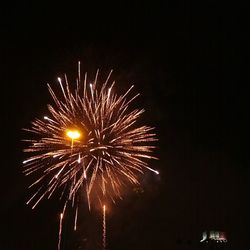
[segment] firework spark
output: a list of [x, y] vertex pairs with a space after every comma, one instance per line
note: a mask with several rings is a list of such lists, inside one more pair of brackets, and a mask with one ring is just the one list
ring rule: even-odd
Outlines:
[[98, 80], [98, 70], [92, 83], [88, 82], [86, 72], [82, 81], [79, 62], [78, 67], [78, 75], [75, 89], [69, 84], [66, 74], [63, 79], [58, 78], [59, 87], [56, 91], [48, 84], [49, 91], [54, 101], [54, 105], [48, 105], [48, 110], [50, 114], [42, 119], [34, 120], [30, 129], [24, 129], [32, 133], [32, 139], [28, 139], [29, 146], [24, 151], [29, 153], [30, 157], [23, 162], [25, 175], [33, 174], [36, 179], [31, 185], [37, 188], [34, 194], [27, 203], [31, 203], [33, 209], [45, 197], [50, 198], [55, 191], [60, 191], [65, 200], [65, 206], [69, 201], [76, 205], [75, 230], [78, 211], [77, 204], [80, 195], [84, 189], [90, 209], [92, 202], [99, 201], [102, 208], [107, 201], [115, 202], [116, 198], [122, 198], [122, 190], [130, 184], [139, 186], [139, 176], [148, 170], [159, 173], [148, 166], [147, 159], [153, 159], [152, 151], [154, 147], [152, 144], [156, 139], [151, 127], [136, 125], [138, 119], [144, 111], [143, 109], [130, 110], [130, 104], [139, 94], [129, 97], [132, 87], [123, 95], [117, 95], [114, 91], [114, 82], [110, 83], [111, 71], [103, 83]]

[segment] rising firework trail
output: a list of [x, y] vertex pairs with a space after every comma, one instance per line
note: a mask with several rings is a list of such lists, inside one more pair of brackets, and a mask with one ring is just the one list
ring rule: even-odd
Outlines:
[[29, 145], [24, 151], [31, 155], [23, 163], [25, 175], [35, 175], [35, 180], [29, 187], [36, 188], [34, 193], [27, 203], [32, 205], [33, 209], [45, 197], [49, 198], [57, 191], [61, 193], [61, 197], [65, 204], [60, 220], [60, 229], [66, 206], [70, 202], [75, 209], [75, 218], [74, 229], [76, 230], [77, 219], [79, 210], [78, 206], [83, 190], [90, 210], [92, 204], [99, 202], [101, 207], [105, 210], [104, 202], [115, 202], [117, 198], [121, 199], [125, 189], [130, 185], [140, 185], [140, 176], [148, 170], [158, 174], [156, 170], [148, 166], [147, 159], [157, 159], [151, 154], [154, 147], [153, 142], [157, 140], [150, 126], [137, 126], [137, 122], [144, 109], [130, 109], [130, 104], [139, 94], [131, 96], [132, 85], [123, 96], [116, 94], [114, 90], [114, 82], [110, 81], [112, 70], [104, 82], [98, 81], [99, 69], [96, 74], [93, 82], [89, 82], [86, 72], [82, 80], [79, 62], [78, 67], [78, 75], [75, 88], [69, 83], [66, 75], [62, 78], [58, 78], [58, 86], [53, 88], [48, 83], [48, 89], [54, 101], [54, 105], [48, 105], [49, 115], [32, 122], [31, 128], [25, 130], [32, 133], [27, 141]]
[[106, 205], [103, 205], [103, 250], [107, 249], [106, 248]]
[[61, 213], [60, 216], [60, 223], [59, 228], [58, 243], [58, 250], [60, 250], [61, 245], [61, 241], [62, 227], [63, 213]]

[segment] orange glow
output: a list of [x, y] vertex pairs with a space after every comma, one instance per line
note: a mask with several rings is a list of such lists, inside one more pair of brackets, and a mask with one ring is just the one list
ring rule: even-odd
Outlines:
[[66, 134], [70, 139], [74, 140], [80, 138], [81, 134], [78, 130], [67, 130]]

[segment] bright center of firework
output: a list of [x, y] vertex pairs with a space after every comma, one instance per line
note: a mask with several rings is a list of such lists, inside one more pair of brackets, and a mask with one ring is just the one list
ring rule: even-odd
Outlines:
[[68, 130], [66, 133], [66, 134], [70, 139], [74, 140], [80, 138], [81, 135], [79, 131], [75, 130]]

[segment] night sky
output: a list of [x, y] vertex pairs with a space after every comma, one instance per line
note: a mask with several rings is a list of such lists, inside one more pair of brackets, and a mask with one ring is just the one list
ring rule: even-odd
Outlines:
[[[47, 103], [52, 102], [46, 84], [56, 82], [57, 77], [65, 73], [74, 79], [77, 71], [77, 62], [81, 60], [83, 71], [87, 71], [93, 76], [98, 67], [105, 76], [110, 69], [114, 69], [114, 78], [117, 82], [116, 89], [123, 91], [134, 83], [136, 92], [142, 93], [135, 104], [147, 110], [141, 121], [154, 127], [159, 139], [158, 147], [155, 153], [161, 160], [152, 162], [152, 167], [160, 170], [160, 177], [147, 172], [143, 179], [141, 189], [136, 192], [130, 192], [107, 212], [107, 249], [128, 250], [165, 249], [200, 249], [199, 242], [203, 230], [220, 230], [226, 232], [229, 240], [228, 249], [249, 249], [250, 215], [250, 160], [249, 156], [250, 146], [250, 118], [249, 78], [244, 78], [247, 67], [242, 61], [247, 58], [247, 51], [243, 47], [248, 31], [243, 13], [237, 6], [219, 6], [211, 3], [196, 5], [189, 3], [182, 4], [173, 1], [162, 5], [150, 4], [136, 4], [132, 2], [114, 5], [103, 3], [77, 5], [69, 2], [64, 5], [52, 6], [46, 5], [14, 4], [2, 9], [1, 52], [1, 104], [2, 145], [0, 194], [1, 198], [0, 213], [1, 217], [0, 250], [24, 249], [29, 250], [56, 249], [57, 243], [59, 216], [61, 205], [57, 199], [45, 200], [34, 210], [25, 204], [31, 194], [28, 187], [32, 180], [23, 176], [21, 167], [26, 155], [22, 152], [24, 145], [20, 140], [26, 136], [21, 129], [28, 126], [33, 119], [47, 114]], [[63, 249], [101, 249], [101, 214], [97, 211], [89, 212], [82, 203], [83, 213], [79, 232], [74, 234], [70, 227], [70, 220], [66, 220], [64, 233]]]

